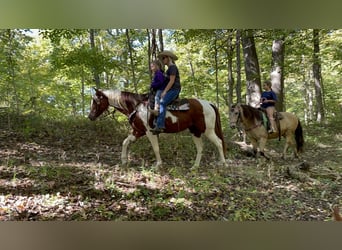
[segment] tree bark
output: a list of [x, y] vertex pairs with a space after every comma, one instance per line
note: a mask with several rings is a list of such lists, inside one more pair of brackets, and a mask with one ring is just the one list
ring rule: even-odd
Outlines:
[[241, 31], [239, 28], [236, 33], [236, 74], [237, 72], [236, 80], [236, 92], [237, 102], [240, 103], [241, 103], [242, 99], [241, 94], [241, 56], [240, 48], [241, 44]]
[[[90, 29], [89, 32], [89, 36], [91, 48], [94, 53], [96, 52], [95, 39], [95, 31], [94, 29]], [[99, 75], [95, 66], [93, 68], [93, 73], [94, 81], [96, 85], [97, 88], [100, 88], [100, 79]]]
[[152, 72], [150, 67], [151, 63], [151, 56], [152, 58], [151, 51], [151, 40], [150, 31], [151, 30], [147, 29], [148, 45], [148, 63], [149, 75], [151, 82], [152, 80]]
[[323, 85], [321, 71], [321, 66], [319, 54], [320, 53], [319, 42], [319, 30], [314, 28], [313, 33], [313, 44], [314, 48], [313, 59], [313, 69], [314, 85], [315, 89], [316, 109], [316, 122], [320, 122], [325, 120], [324, 107]]
[[217, 39], [217, 35], [215, 36], [214, 47], [214, 54], [215, 70], [215, 74], [216, 90], [216, 100], [217, 106], [219, 109], [219, 89], [218, 72], [218, 52]]
[[279, 111], [285, 111], [284, 98], [284, 59], [285, 47], [285, 43], [284, 41], [285, 37], [281, 38], [273, 41], [272, 50], [272, 57], [271, 74], [272, 90], [276, 93], [278, 100], [275, 107]]
[[259, 64], [255, 44], [253, 30], [247, 29], [249, 30], [243, 30], [242, 35], [242, 41], [244, 56], [245, 69], [246, 77], [247, 93], [246, 100], [247, 104], [253, 107], [258, 107], [260, 102], [261, 92], [260, 93], [261, 87], [261, 82]]
[[227, 101], [228, 107], [232, 107], [231, 106], [233, 103], [233, 92], [234, 84], [233, 69], [232, 64], [233, 66], [233, 56], [234, 50], [232, 42], [232, 31], [230, 30], [228, 34], [227, 41], [227, 48], [228, 66], [227, 64], [228, 72], [228, 94], [227, 92], [228, 96]]
[[156, 31], [157, 30], [153, 29], [151, 31], [152, 40], [151, 38], [151, 50], [152, 60], [155, 60], [157, 57], [157, 48], [156, 35]]
[[133, 56], [133, 49], [131, 43], [131, 41], [129, 33], [129, 29], [126, 29], [126, 34], [128, 49], [130, 61], [130, 63], [132, 75], [134, 87], [136, 93], [138, 92], [137, 87], [137, 83], [135, 73], [135, 66]]
[[304, 106], [304, 119], [306, 126], [310, 120], [311, 122], [312, 120], [313, 115], [312, 100], [312, 92], [309, 85], [310, 74], [310, 70], [309, 72], [307, 72], [306, 67], [307, 64], [304, 55], [302, 55], [301, 63], [302, 67], [301, 73], [302, 75], [303, 89], [304, 91], [303, 96], [305, 105]]
[[158, 35], [159, 39], [160, 51], [163, 51], [164, 50], [164, 46], [163, 39], [162, 29], [158, 29]]

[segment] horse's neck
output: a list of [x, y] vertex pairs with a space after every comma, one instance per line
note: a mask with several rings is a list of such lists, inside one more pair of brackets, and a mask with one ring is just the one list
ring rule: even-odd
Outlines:
[[245, 112], [242, 108], [241, 117], [242, 119], [241, 120], [245, 127], [249, 127], [257, 124], [258, 123], [258, 119], [253, 115], [253, 118], [252, 119], [248, 119], [245, 115]]
[[137, 103], [135, 103], [134, 98], [128, 98], [129, 95], [131, 95], [131, 93], [125, 92], [126, 96], [122, 94], [124, 93], [119, 90], [107, 90], [103, 93], [108, 97], [109, 105], [114, 107], [115, 108], [119, 111], [126, 115], [128, 115], [132, 113], [135, 109]]

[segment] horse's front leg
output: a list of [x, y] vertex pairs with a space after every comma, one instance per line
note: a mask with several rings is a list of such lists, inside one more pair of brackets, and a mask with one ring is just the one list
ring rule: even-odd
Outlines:
[[268, 138], [263, 138], [263, 137], [259, 139], [259, 143], [260, 155], [264, 156], [267, 160], [271, 159], [267, 156], [266, 155], [264, 151], [266, 145], [267, 139]]
[[146, 132], [146, 134], [151, 144], [156, 157], [156, 168], [160, 167], [162, 165], [162, 161], [161, 159], [159, 146], [158, 137], [157, 135], [153, 135], [152, 133], [148, 132]]
[[257, 140], [256, 140], [253, 138], [249, 138], [251, 142], [253, 151], [253, 153], [256, 159], [258, 156], [258, 144]]
[[122, 150], [121, 157], [122, 165], [126, 165], [128, 161], [128, 147], [130, 143], [136, 141], [137, 138], [132, 134], [131, 134], [123, 141], [122, 146]]

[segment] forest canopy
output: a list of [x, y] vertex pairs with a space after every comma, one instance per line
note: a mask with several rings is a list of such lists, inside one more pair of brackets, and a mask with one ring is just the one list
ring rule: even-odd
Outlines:
[[[342, 102], [341, 74], [342, 70], [342, 30], [315, 30], [309, 29], [287, 30], [271, 30], [261, 29], [249, 30], [227, 29], [186, 30], [152, 29], [116, 29], [96, 30], [92, 29], [40, 30], [1, 29], [0, 34], [0, 107], [19, 114], [31, 114], [56, 118], [87, 115], [92, 87], [107, 88], [115, 88], [142, 93], [148, 92], [151, 79], [149, 64], [162, 49], [173, 50], [179, 57], [177, 64], [180, 70], [182, 88], [181, 97], [194, 96], [210, 100], [220, 107], [221, 111], [227, 114], [228, 106], [235, 102], [250, 103], [257, 102], [252, 95], [260, 93], [260, 82], [270, 79], [274, 82], [281, 100], [280, 109], [295, 113], [307, 122], [329, 119], [341, 114]], [[254, 51], [248, 49], [255, 47]]]

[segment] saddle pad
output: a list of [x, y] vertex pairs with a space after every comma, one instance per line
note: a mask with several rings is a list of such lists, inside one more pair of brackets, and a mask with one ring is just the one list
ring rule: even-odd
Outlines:
[[263, 125], [267, 130], [268, 128], [268, 121], [269, 123], [268, 119], [267, 114], [266, 115], [263, 111], [262, 114]]
[[190, 106], [189, 105], [188, 99], [177, 99], [172, 102], [172, 103], [167, 106], [167, 110], [176, 110], [180, 111], [189, 110]]

